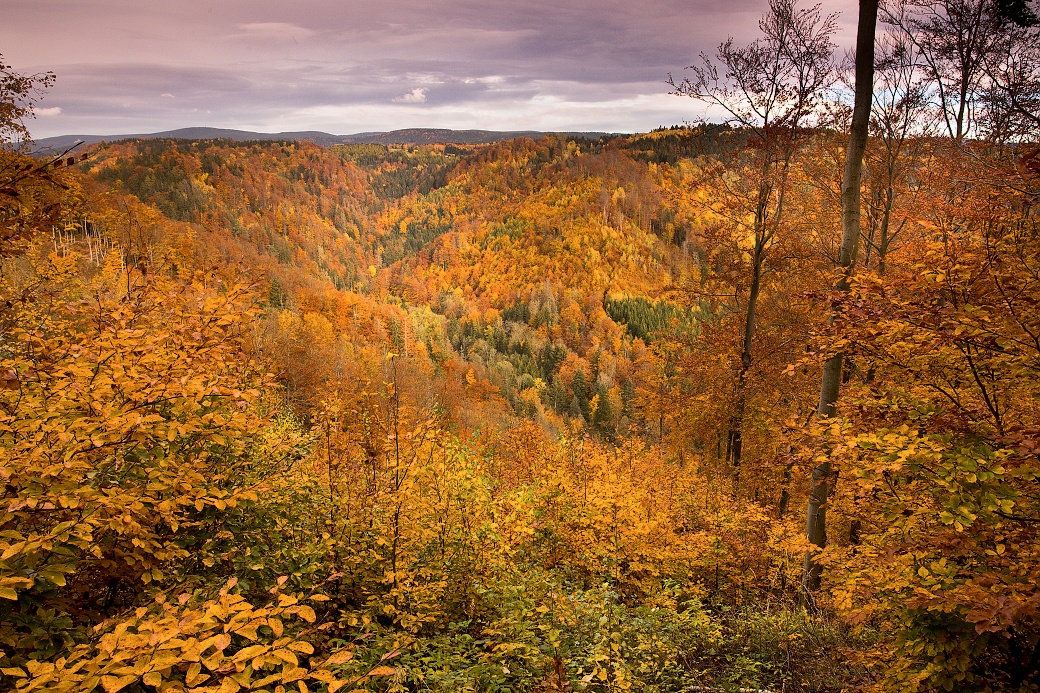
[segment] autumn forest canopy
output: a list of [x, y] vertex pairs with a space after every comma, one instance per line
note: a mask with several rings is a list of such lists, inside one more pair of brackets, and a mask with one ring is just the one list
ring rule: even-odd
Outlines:
[[1035, 3], [1014, 0], [862, 0], [857, 47], [845, 58], [835, 45], [836, 19], [807, 4], [770, 0], [751, 44], [729, 39], [668, 79], [674, 95], [718, 115], [711, 121], [595, 140], [551, 135], [487, 144], [353, 145], [215, 140], [130, 140], [33, 155], [28, 130], [34, 110], [59, 74], [26, 74], [0, 61], [0, 690], [69, 692], [634, 691], [1040, 691], [1040, 21]]

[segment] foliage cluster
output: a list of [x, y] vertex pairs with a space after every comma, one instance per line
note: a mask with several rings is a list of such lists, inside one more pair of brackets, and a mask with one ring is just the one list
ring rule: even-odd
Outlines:
[[[153, 141], [110, 144], [80, 158], [39, 161], [2, 150], [0, 222], [0, 686], [21, 691], [571, 691], [682, 691], [692, 687], [830, 690], [1036, 690], [1040, 668], [1037, 420], [1040, 306], [1035, 135], [1025, 104], [1037, 94], [1029, 63], [1029, 29], [964, 0], [1000, 31], [957, 95], [937, 88], [959, 68], [935, 27], [971, 18], [956, 3], [891, 6], [868, 147], [860, 260], [853, 270], [834, 276], [844, 108], [826, 101], [832, 19], [774, 0], [759, 43], [719, 47], [727, 72], [707, 60], [678, 91], [715, 100], [740, 122], [724, 127], [675, 128], [593, 142], [556, 137], [467, 147]], [[811, 548], [792, 509], [809, 496], [810, 472], [824, 461], [831, 470], [830, 544]], [[819, 363], [836, 352], [848, 358], [837, 416], [816, 419]], [[821, 592], [798, 590], [806, 551], [826, 569]], [[1019, 79], [998, 119], [998, 79]], [[754, 70], [778, 65], [784, 72], [761, 81]]]

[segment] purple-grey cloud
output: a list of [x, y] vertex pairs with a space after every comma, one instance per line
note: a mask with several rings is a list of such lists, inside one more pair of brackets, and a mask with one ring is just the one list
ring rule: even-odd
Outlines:
[[[753, 38], [766, 0], [647, 0], [641, 4], [620, 0], [295, 0], [183, 0], [174, 4], [133, 0], [37, 0], [4, 10], [0, 48], [7, 62], [24, 71], [53, 70], [59, 79], [42, 106], [51, 109], [31, 124], [35, 137], [74, 132], [93, 133], [141, 132], [193, 125], [252, 128], [262, 130], [323, 129], [341, 133], [415, 126], [564, 129], [642, 130], [698, 116], [697, 103], [669, 95], [665, 81], [731, 34], [744, 41]], [[839, 43], [849, 44], [854, 3], [829, 0], [824, 9], [846, 9]]]

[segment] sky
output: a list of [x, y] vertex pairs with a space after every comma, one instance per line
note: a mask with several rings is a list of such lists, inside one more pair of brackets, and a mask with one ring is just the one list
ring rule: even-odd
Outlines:
[[[338, 134], [420, 127], [509, 130], [640, 132], [664, 125], [692, 122], [705, 114], [694, 100], [669, 94], [668, 75], [680, 76], [702, 51], [710, 53], [730, 34], [743, 43], [753, 39], [768, 0], [175, 0], [0, 0], [0, 55], [18, 73], [52, 71], [57, 77], [29, 125], [35, 139], [64, 134], [143, 134], [194, 125], [269, 132], [315, 130]], [[856, 3], [851, 0], [827, 0], [824, 11], [840, 11], [838, 46], [854, 44]]]

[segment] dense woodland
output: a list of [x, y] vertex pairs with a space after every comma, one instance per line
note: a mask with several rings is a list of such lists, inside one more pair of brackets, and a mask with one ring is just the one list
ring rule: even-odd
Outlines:
[[[35, 159], [16, 147], [52, 76], [0, 72], [0, 418], [0, 689], [28, 691], [683, 691], [1040, 691], [1040, 33], [1029, 3], [947, 0], [881, 6], [874, 54], [856, 244], [843, 246], [843, 196], [855, 71], [834, 53], [834, 19], [784, 0], [772, 0], [755, 44], [727, 44], [672, 81], [676, 94], [715, 104], [729, 121], [590, 140], [550, 136], [484, 145], [316, 145], [304, 142], [129, 140]], [[819, 417], [822, 370], [837, 357], [841, 394], [831, 415]]]

